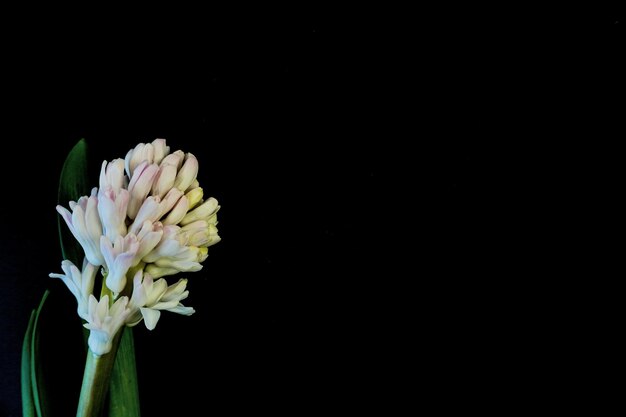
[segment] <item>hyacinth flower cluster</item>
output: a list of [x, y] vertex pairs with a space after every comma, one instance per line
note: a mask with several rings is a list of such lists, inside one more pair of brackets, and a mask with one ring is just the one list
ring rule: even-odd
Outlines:
[[[85, 258], [80, 269], [67, 259], [61, 263], [63, 274], [51, 273], [51, 277], [60, 278], [76, 298], [78, 315], [85, 321], [84, 325], [90, 332], [88, 340], [89, 349], [97, 357], [111, 351], [113, 339], [123, 326], [133, 327], [143, 321], [148, 329], [154, 329], [163, 310], [190, 316], [195, 310], [181, 303], [188, 297], [187, 280], [168, 281], [169, 277], [181, 273], [199, 271], [208, 255], [208, 248], [220, 241], [217, 228], [217, 213], [220, 207], [215, 198], [204, 198], [203, 190], [197, 180], [198, 162], [194, 155], [179, 150], [171, 153], [164, 139], [157, 139], [150, 143], [140, 143], [123, 158], [102, 162], [98, 187], [92, 189], [91, 194], [69, 202], [69, 209], [57, 205], [57, 210], [84, 251]], [[98, 292], [93, 292], [100, 270], [102, 285]]]

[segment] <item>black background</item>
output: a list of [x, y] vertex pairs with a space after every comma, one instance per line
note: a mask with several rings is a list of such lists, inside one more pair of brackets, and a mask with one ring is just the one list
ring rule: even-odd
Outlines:
[[[593, 200], [611, 206], [607, 193], [618, 167], [613, 122], [621, 107], [613, 105], [612, 92], [622, 90], [623, 22], [614, 11], [544, 14], [485, 10], [399, 13], [364, 10], [266, 10], [224, 14], [215, 10], [103, 12], [80, 19], [51, 22], [42, 14], [4, 37], [2, 96], [2, 263], [0, 415], [20, 416], [19, 365], [21, 342], [30, 314], [46, 288], [51, 289], [44, 339], [54, 406], [60, 415], [72, 415], [80, 383], [83, 358], [74, 301], [60, 281], [48, 279], [48, 272], [60, 272], [61, 255], [57, 239], [56, 189], [64, 156], [81, 137], [88, 141], [94, 186], [101, 160], [122, 157], [132, 145], [162, 137], [173, 148], [195, 153], [200, 162], [199, 180], [206, 193], [220, 200], [219, 227], [223, 241], [210, 249], [203, 271], [187, 275], [195, 316], [164, 315], [154, 332], [138, 326], [135, 331], [142, 410], [146, 416], [263, 411], [289, 414], [381, 406], [387, 410], [408, 386], [389, 389], [402, 376], [414, 379], [413, 362], [424, 372], [429, 367], [482, 376], [486, 372], [476, 359], [508, 358], [505, 352], [517, 344], [511, 329], [528, 332], [525, 320], [533, 320], [543, 342], [554, 341], [553, 324], [569, 330], [573, 323], [536, 317], [560, 286], [539, 266], [580, 236], [568, 226], [583, 203]], [[429, 390], [447, 379], [435, 371]], [[497, 348], [481, 349], [492, 337], [498, 341]]]

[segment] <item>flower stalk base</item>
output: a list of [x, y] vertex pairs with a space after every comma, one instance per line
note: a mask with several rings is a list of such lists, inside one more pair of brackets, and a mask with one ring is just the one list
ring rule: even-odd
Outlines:
[[122, 331], [121, 331], [114, 337], [111, 351], [103, 355], [99, 356], [95, 355], [91, 350], [88, 350], [77, 412], [76, 417], [100, 417], [105, 402], [108, 394], [111, 375]]

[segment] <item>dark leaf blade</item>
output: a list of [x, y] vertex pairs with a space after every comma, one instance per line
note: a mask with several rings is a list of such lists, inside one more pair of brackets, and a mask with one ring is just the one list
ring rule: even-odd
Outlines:
[[47, 400], [45, 388], [45, 383], [43, 379], [42, 365], [40, 360], [39, 349], [39, 331], [38, 322], [45, 302], [49, 294], [49, 290], [46, 290], [38, 307], [35, 313], [31, 337], [30, 362], [30, 366], [32, 393], [33, 400], [36, 412], [38, 417], [44, 417], [49, 415], [47, 408]]
[[122, 329], [123, 333], [121, 339], [112, 373], [110, 388], [109, 417], [140, 417], [140, 407], [136, 365], [134, 343], [132, 328], [127, 327]]
[[[72, 149], [67, 156], [62, 169], [60, 177], [58, 195], [58, 204], [67, 208], [70, 201], [77, 201], [81, 196], [88, 195], [91, 188], [88, 181], [87, 144], [85, 139], [80, 139]], [[82, 248], [72, 235], [62, 218], [59, 215], [58, 222], [59, 237], [63, 259], [68, 259], [76, 265], [81, 267], [84, 255]]]
[[33, 310], [30, 317], [23, 343], [21, 361], [21, 389], [22, 403], [23, 417], [35, 417], [35, 408], [32, 389], [31, 374], [31, 345], [35, 315], [35, 311]]

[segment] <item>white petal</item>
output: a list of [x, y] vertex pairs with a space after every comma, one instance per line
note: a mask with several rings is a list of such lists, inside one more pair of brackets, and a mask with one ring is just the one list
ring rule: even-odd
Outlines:
[[178, 173], [176, 177], [174, 186], [180, 190], [184, 192], [186, 191], [196, 178], [198, 172], [199, 166], [197, 159], [193, 154], [187, 153], [185, 161], [182, 167]]
[[195, 313], [195, 310], [191, 307], [187, 307], [181, 304], [179, 304], [179, 305], [175, 307], [168, 310], [170, 312], [179, 314], [189, 316]]
[[143, 162], [137, 167], [129, 184], [128, 188], [130, 195], [130, 200], [127, 212], [129, 218], [134, 219], [149, 192], [150, 192], [155, 177], [158, 171], [158, 166], [155, 164], [148, 164], [147, 162]]
[[218, 201], [212, 197], [193, 210], [187, 213], [187, 214], [179, 223], [183, 226], [198, 220], [204, 220], [218, 211], [219, 209]]
[[162, 164], [159, 169], [159, 170], [152, 187], [152, 195], [158, 196], [162, 198], [173, 188], [176, 179], [177, 171], [176, 166], [171, 164]]
[[153, 163], [160, 164], [162, 160], [169, 152], [170, 148], [166, 144], [166, 139], [156, 138], [152, 143], [154, 150], [154, 158]]
[[189, 207], [188, 200], [186, 196], [182, 196], [178, 201], [167, 217], [161, 222], [165, 225], [174, 225], [180, 222], [185, 216]]
[[181, 169], [181, 168], [185, 155], [182, 151], [178, 150], [173, 153], [168, 155], [161, 161], [161, 165], [168, 164], [175, 165], [177, 170]]
[[148, 264], [145, 268], [146, 272], [150, 274], [155, 278], [159, 278], [165, 276], [173, 275], [178, 273], [181, 272], [177, 269], [169, 267], [159, 267], [153, 264]]
[[185, 194], [189, 202], [189, 209], [193, 209], [196, 206], [201, 202], [202, 202], [203, 194], [203, 190], [200, 186], [189, 191]]
[[158, 197], [151, 197], [146, 198], [138, 212], [133, 223], [128, 229], [128, 233], [138, 234], [143, 226], [144, 222], [148, 221], [152, 223], [158, 220], [160, 212], [160, 202]]
[[160, 317], [160, 311], [151, 309], [149, 308], [141, 308], [141, 313], [144, 319], [145, 324], [146, 326], [149, 330], [153, 330], [156, 326], [157, 323]]

